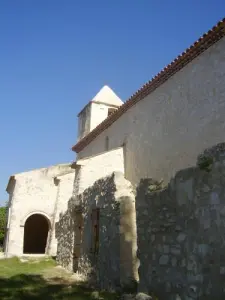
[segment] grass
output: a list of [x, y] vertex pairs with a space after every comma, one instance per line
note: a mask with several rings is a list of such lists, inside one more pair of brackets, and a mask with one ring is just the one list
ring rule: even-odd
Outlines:
[[22, 262], [17, 258], [12, 258], [8, 259], [4, 259], [0, 260], [0, 300], [26, 300], [30, 299], [51, 300], [84, 300], [95, 299], [114, 300], [119, 298], [115, 294], [103, 293], [97, 293], [81, 284], [74, 282], [72, 274], [56, 266], [55, 261], [50, 259], [35, 259]]

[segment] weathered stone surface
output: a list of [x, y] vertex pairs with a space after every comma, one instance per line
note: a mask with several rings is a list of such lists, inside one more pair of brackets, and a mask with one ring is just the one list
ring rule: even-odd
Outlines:
[[180, 233], [177, 238], [177, 242], [181, 243], [182, 242], [185, 240], [186, 236], [186, 234], [182, 233]]
[[135, 298], [135, 300], [151, 300], [152, 298], [152, 297], [144, 293], [138, 293]]
[[162, 255], [159, 260], [159, 264], [162, 265], [167, 265], [169, 261], [169, 256], [167, 255]]
[[[159, 299], [176, 299], [176, 294], [179, 299], [197, 299], [201, 300], [210, 299], [225, 299], [224, 279], [225, 273], [225, 245], [224, 241], [225, 231], [225, 165], [224, 161], [225, 153], [225, 144], [221, 144], [205, 151], [203, 155], [211, 156], [205, 160], [199, 157], [201, 162], [196, 167], [179, 171], [167, 187], [160, 191], [149, 191], [148, 185], [152, 183], [152, 179], [142, 179], [137, 189], [136, 201], [138, 245], [138, 257], [140, 261], [139, 276], [140, 280], [139, 286], [144, 288], [143, 292], [153, 289]], [[142, 215], [143, 206], [149, 213]], [[206, 165], [210, 163], [210, 171]]]
[[[174, 294], [176, 295], [172, 295], [170, 298], [170, 300], [182, 300], [182, 299], [179, 294]], [[184, 299], [186, 300], [186, 298]]]
[[170, 247], [168, 245], [164, 245], [163, 248], [164, 253], [168, 254], [170, 250]]
[[173, 257], [171, 261], [172, 266], [175, 267], [177, 264], [177, 258], [175, 257]]
[[179, 248], [173, 247], [171, 249], [171, 253], [175, 255], [177, 255], [181, 254], [181, 250]]
[[[136, 222], [135, 199], [132, 186], [124, 177], [122, 173], [116, 172], [111, 175], [95, 182], [91, 187], [87, 189], [81, 194], [73, 197], [69, 203], [67, 212], [62, 216], [57, 228], [57, 236], [62, 238], [58, 242], [59, 253], [57, 259], [58, 262], [65, 265], [65, 261], [67, 261], [68, 251], [72, 251], [69, 257], [70, 265], [72, 261], [73, 271], [77, 272], [85, 277], [95, 285], [102, 289], [112, 290], [116, 291], [124, 287], [131, 289], [136, 282], [137, 278], [136, 241]], [[93, 232], [92, 213], [95, 208], [99, 209], [99, 242], [97, 251], [92, 251], [93, 243]], [[67, 241], [62, 239], [70, 236], [68, 240], [71, 244], [65, 251], [61, 251]]]
[[60, 220], [57, 222], [55, 230], [56, 232], [56, 237], [58, 242], [57, 251], [56, 261], [62, 266], [69, 270], [73, 271], [73, 264], [74, 242], [74, 238], [75, 212], [73, 203], [74, 199], [70, 199], [68, 202], [68, 206], [67, 211], [63, 214], [65, 215], [61, 215]]
[[121, 296], [121, 300], [135, 300], [135, 295], [131, 294], [124, 294]]

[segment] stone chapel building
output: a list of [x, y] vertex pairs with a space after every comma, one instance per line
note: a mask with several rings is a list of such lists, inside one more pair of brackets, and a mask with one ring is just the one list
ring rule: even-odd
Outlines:
[[[100, 155], [82, 160], [78, 160], [72, 164], [61, 164], [54, 166], [29, 171], [11, 176], [6, 190], [9, 194], [9, 206], [7, 230], [7, 234], [5, 244], [5, 252], [7, 256], [21, 256], [25, 254], [47, 254], [55, 257], [57, 251], [57, 241], [55, 237], [55, 224], [59, 219], [59, 215], [64, 213], [67, 208], [67, 204], [73, 193], [74, 187], [76, 184], [76, 193], [80, 193], [93, 184], [98, 179], [112, 173], [114, 171], [119, 171], [123, 172], [123, 154], [120, 146], [119, 149], [114, 149], [106, 154]], [[104, 86], [100, 91], [78, 115], [79, 120], [78, 135], [78, 140], [82, 140], [87, 134], [95, 128], [123, 104], [122, 100], [108, 87]], [[82, 172], [82, 178], [77, 181], [77, 170], [79, 165], [84, 165], [88, 165]]]
[[[78, 154], [73, 164], [62, 164], [12, 175], [9, 180], [7, 191], [9, 195], [9, 205], [5, 253], [6, 257], [36, 254], [44, 254], [56, 256], [59, 263], [72, 270], [89, 273], [91, 264], [96, 266], [102, 287], [114, 286], [130, 278], [138, 281], [138, 265], [147, 263], [136, 259], [138, 237], [135, 206], [138, 200], [135, 196], [135, 190], [143, 178], [152, 178], [158, 181], [163, 180], [166, 185], [178, 171], [194, 166], [199, 153], [225, 140], [225, 20], [222, 20], [142, 87], [124, 103], [109, 87], [105, 86], [99, 92], [83, 109], [78, 115], [79, 128], [77, 142], [71, 149]], [[138, 246], [138, 252], [141, 253], [142, 248]]]

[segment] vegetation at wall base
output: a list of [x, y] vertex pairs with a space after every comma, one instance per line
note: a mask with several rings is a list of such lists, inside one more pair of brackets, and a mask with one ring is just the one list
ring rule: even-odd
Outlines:
[[3, 246], [5, 234], [6, 222], [7, 206], [7, 205], [0, 207], [0, 250]]

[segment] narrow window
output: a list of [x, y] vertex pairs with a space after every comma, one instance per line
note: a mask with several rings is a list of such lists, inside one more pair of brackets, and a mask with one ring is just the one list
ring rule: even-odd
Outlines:
[[92, 210], [92, 242], [91, 249], [92, 253], [97, 254], [98, 254], [99, 248], [99, 208]]
[[108, 151], [109, 149], [109, 139], [108, 135], [105, 139], [105, 151]]
[[115, 108], [109, 108], [108, 111], [108, 116], [115, 112], [117, 109]]

